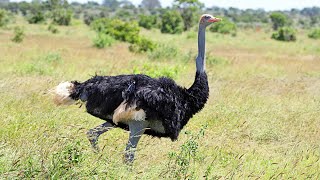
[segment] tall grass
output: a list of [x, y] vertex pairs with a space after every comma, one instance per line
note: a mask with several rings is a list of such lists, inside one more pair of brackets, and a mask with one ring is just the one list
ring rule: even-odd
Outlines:
[[[194, 116], [182, 131], [178, 141], [172, 142], [167, 139], [160, 139], [143, 136], [138, 146], [137, 159], [132, 166], [127, 166], [122, 159], [128, 134], [120, 129], [115, 129], [101, 136], [99, 144], [103, 152], [97, 154], [93, 153], [85, 135], [87, 130], [104, 122], [87, 114], [83, 106], [57, 107], [53, 105], [48, 91], [58, 83], [67, 80], [85, 80], [96, 73], [103, 75], [114, 75], [126, 73], [145, 73], [153, 77], [166, 76], [173, 78], [180, 84], [189, 87], [194, 80], [195, 68], [194, 58], [197, 51], [197, 43], [194, 33], [178, 35], [161, 34], [156, 31], [143, 30], [142, 34], [158, 44], [165, 44], [151, 54], [137, 54], [128, 52], [128, 44], [119, 42], [102, 50], [94, 48], [91, 41], [94, 34], [88, 27], [80, 25], [59, 28], [59, 34], [53, 34], [47, 31], [47, 25], [28, 25], [17, 17], [18, 26], [24, 25], [26, 34], [25, 40], [18, 44], [11, 42], [12, 30], [0, 29], [0, 120], [0, 178], [5, 179], [165, 179], [172, 178], [195, 179], [319, 179], [320, 161], [319, 130], [320, 118], [320, 80], [320, 54], [318, 41], [303, 37], [304, 32], [298, 34], [297, 42], [285, 43], [271, 40], [268, 33], [239, 29], [236, 37], [207, 33], [207, 71], [210, 89], [210, 97], [203, 111]], [[204, 130], [203, 124], [207, 125]]]

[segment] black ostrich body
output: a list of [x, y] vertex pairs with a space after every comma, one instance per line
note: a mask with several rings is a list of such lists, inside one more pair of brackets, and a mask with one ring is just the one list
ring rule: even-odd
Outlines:
[[[115, 124], [111, 118], [116, 108], [125, 100], [128, 105], [136, 102], [137, 109], [143, 109], [146, 114], [146, 121], [160, 121], [165, 130], [164, 132], [160, 132], [148, 126], [144, 133], [156, 137], [169, 137], [173, 140], [176, 140], [180, 131], [187, 123], [192, 116], [203, 108], [208, 98], [209, 90], [206, 73], [196, 73], [195, 83], [188, 90], [178, 85], [171, 79], [163, 77], [156, 79], [141, 74], [135, 75], [105, 76], [95, 76], [88, 80], [82, 83], [74, 82], [75, 86], [75, 90], [70, 96], [75, 100], [81, 99], [82, 101], [86, 101], [86, 106], [87, 112], [94, 116], [107, 121], [117, 127], [128, 130], [128, 125], [124, 123]], [[130, 85], [136, 86], [128, 93], [125, 93]]]
[[87, 136], [93, 148], [98, 151], [97, 141], [100, 135], [112, 128], [117, 127], [130, 131], [129, 140], [126, 148], [125, 159], [131, 163], [134, 159], [134, 153], [140, 138], [143, 133], [155, 137], [169, 137], [173, 141], [177, 139], [181, 130], [187, 123], [192, 116], [201, 110], [207, 101], [209, 93], [209, 89], [205, 67], [205, 29], [210, 24], [221, 20], [206, 14], [201, 16], [199, 24], [198, 39], [198, 55], [196, 59], [196, 75], [193, 85], [187, 89], [178, 85], [171, 79], [163, 77], [156, 79], [142, 74], [134, 75], [104, 76], [95, 76], [88, 80], [82, 83], [77, 81], [60, 83], [55, 90], [56, 95], [54, 99], [55, 103], [59, 105], [64, 104], [70, 104], [78, 99], [86, 103], [86, 108], [87, 112], [94, 116], [106, 121], [106, 122], [88, 131]]

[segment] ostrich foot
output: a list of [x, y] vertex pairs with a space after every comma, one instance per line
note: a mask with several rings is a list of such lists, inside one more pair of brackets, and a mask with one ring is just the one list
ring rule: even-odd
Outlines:
[[127, 151], [126, 151], [124, 155], [124, 162], [129, 165], [132, 165], [134, 161], [134, 151], [129, 151], [131, 150]]

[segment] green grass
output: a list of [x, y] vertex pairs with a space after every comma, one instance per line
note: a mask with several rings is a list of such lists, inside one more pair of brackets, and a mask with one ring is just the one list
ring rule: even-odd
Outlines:
[[[103, 75], [114, 75], [126, 73], [146, 73], [155, 77], [165, 75], [174, 78], [178, 83], [187, 87], [191, 85], [194, 78], [195, 70], [194, 59], [197, 52], [197, 41], [192, 31], [178, 35], [161, 34], [156, 30], [142, 30], [142, 34], [163, 46], [153, 54], [140, 54], [130, 53], [126, 43], [117, 42], [110, 47], [99, 49], [92, 47], [93, 32], [87, 27], [81, 24], [77, 24], [70, 27], [59, 27], [59, 34], [52, 34], [47, 29], [47, 25], [29, 25], [17, 16], [17, 24], [9, 24], [7, 29], [0, 29], [0, 140], [0, 177], [6, 179], [22, 179], [26, 178], [45, 179], [160, 179], [177, 178], [200, 179], [308, 179], [319, 179], [320, 157], [319, 139], [320, 135], [320, 56], [319, 41], [309, 39], [304, 31], [299, 32], [297, 42], [287, 43], [270, 40], [270, 33], [239, 30], [236, 37], [207, 33], [207, 68], [210, 90], [210, 98], [204, 109], [192, 118], [181, 134], [177, 142], [143, 136], [138, 146], [137, 159], [131, 167], [123, 163], [122, 156], [129, 133], [115, 129], [101, 136], [100, 145], [102, 152], [98, 154], [93, 153], [85, 134], [87, 130], [103, 122], [87, 114], [83, 106], [57, 107], [52, 103], [49, 90], [60, 82], [68, 80], [85, 80], [96, 74]], [[18, 44], [11, 42], [13, 28], [17, 25], [25, 27], [25, 37], [23, 42]]]

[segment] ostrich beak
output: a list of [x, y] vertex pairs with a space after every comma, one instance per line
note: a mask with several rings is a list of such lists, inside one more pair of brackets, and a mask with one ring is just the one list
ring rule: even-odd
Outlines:
[[210, 22], [212, 23], [221, 21], [222, 19], [214, 17], [213, 17], [207, 21]]

